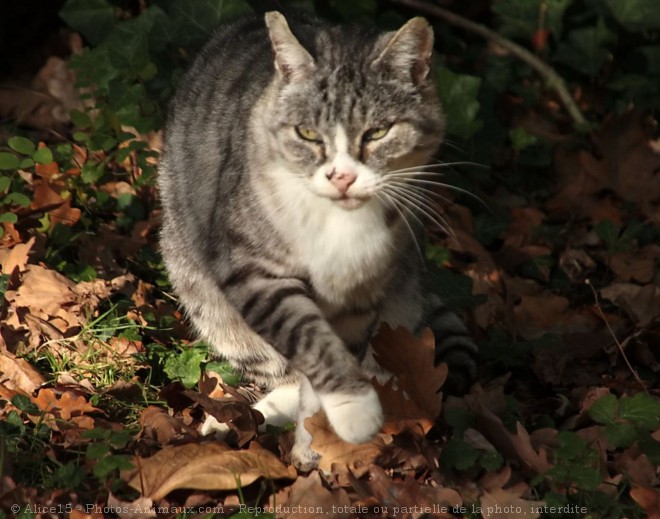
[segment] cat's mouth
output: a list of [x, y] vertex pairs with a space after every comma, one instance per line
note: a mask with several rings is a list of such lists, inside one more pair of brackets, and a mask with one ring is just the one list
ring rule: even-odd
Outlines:
[[345, 209], [350, 210], [355, 209], [363, 205], [368, 199], [368, 197], [361, 197], [349, 196], [345, 194], [340, 197], [332, 199], [340, 206]]

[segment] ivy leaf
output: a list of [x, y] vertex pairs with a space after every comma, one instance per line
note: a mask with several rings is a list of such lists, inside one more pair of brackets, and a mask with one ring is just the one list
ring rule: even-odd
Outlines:
[[161, 9], [166, 12], [171, 22], [169, 29], [171, 34], [170, 41], [179, 46], [190, 48], [195, 48], [208, 39], [213, 30], [221, 21], [245, 12], [251, 11], [248, 3], [243, 0], [162, 0], [158, 4]]
[[616, 34], [608, 30], [603, 18], [599, 18], [595, 26], [579, 28], [572, 31], [567, 36], [560, 44], [554, 56], [555, 60], [565, 64], [578, 71], [595, 77], [612, 55], [609, 46], [616, 44], [617, 39]]
[[619, 414], [620, 418], [627, 420], [640, 427], [649, 430], [660, 427], [660, 402], [645, 393], [639, 393], [630, 397], [622, 397], [619, 401]]
[[92, 45], [96, 45], [104, 40], [118, 21], [115, 15], [114, 7], [106, 0], [68, 0], [59, 12], [60, 17], [72, 28], [81, 33]]
[[607, 425], [605, 431], [605, 435], [609, 443], [616, 448], [626, 448], [631, 446], [638, 438], [638, 431], [634, 425], [630, 423], [615, 423]]
[[605, 5], [607, 6], [614, 17], [626, 30], [633, 32], [638, 32], [656, 29], [660, 26], [660, 11], [657, 0], [604, 0]]
[[483, 121], [477, 118], [480, 106], [477, 98], [482, 80], [474, 76], [456, 74], [446, 68], [441, 68], [437, 74], [438, 91], [447, 117], [447, 132], [465, 140], [470, 138], [483, 127]]
[[617, 409], [617, 400], [615, 396], [609, 393], [598, 400], [589, 408], [588, 413], [591, 418], [597, 423], [605, 425], [614, 423]]
[[241, 380], [241, 375], [234, 370], [228, 362], [213, 361], [206, 364], [205, 369], [207, 371], [212, 371], [219, 374], [222, 378], [223, 383], [230, 385], [238, 385]]
[[178, 354], [170, 356], [166, 361], [164, 367], [165, 373], [173, 380], [180, 380], [186, 387], [191, 388], [198, 382], [201, 370], [200, 366], [206, 357], [206, 352], [191, 347]]
[[498, 15], [500, 23], [500, 31], [503, 35], [513, 38], [519, 38], [527, 40], [531, 40], [539, 27], [539, 17], [541, 9], [545, 9], [546, 25], [551, 32], [557, 35], [561, 34], [563, 14], [573, 0], [496, 0], [493, 4], [492, 9]]
[[474, 466], [479, 458], [480, 452], [476, 449], [464, 441], [452, 437], [447, 443], [443, 449], [440, 458], [443, 465], [449, 468], [455, 468], [459, 470], [466, 470]]

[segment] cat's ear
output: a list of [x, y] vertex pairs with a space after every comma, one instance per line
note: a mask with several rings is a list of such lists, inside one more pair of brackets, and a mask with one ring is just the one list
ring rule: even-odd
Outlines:
[[274, 11], [265, 13], [265, 21], [272, 45], [274, 57], [275, 68], [286, 82], [305, 77], [310, 72], [314, 69], [315, 63], [312, 57], [296, 38], [291, 31], [285, 17], [279, 12]]
[[383, 36], [386, 40], [384, 48], [374, 62], [374, 66], [386, 66], [392, 73], [397, 74], [418, 84], [426, 80], [430, 70], [434, 38], [433, 31], [427, 20], [421, 17], [415, 17], [402, 26], [397, 32]]

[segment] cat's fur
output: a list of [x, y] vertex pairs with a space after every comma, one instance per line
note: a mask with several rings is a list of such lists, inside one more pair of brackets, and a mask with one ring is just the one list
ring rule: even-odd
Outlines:
[[[334, 27], [302, 15], [288, 21], [275, 11], [263, 19], [248, 17], [222, 27], [204, 49], [182, 81], [171, 108], [159, 176], [164, 212], [162, 249], [171, 280], [189, 319], [202, 337], [251, 380], [271, 388], [284, 385], [295, 402], [283, 402], [282, 406], [301, 409], [294, 457], [302, 467], [312, 460], [301, 418], [322, 406], [338, 436], [350, 442], [368, 441], [382, 426], [382, 410], [369, 380], [373, 362], [367, 345], [382, 321], [418, 332], [429, 324], [438, 336], [438, 361], [448, 361], [454, 386], [464, 390], [474, 377], [476, 349], [461, 321], [423, 288], [419, 248], [421, 195], [414, 189], [413, 172], [396, 175], [395, 170], [424, 166], [443, 140], [443, 116], [429, 72], [433, 42], [433, 31], [423, 18], [414, 18], [396, 32], [380, 33], [364, 28]], [[262, 405], [262, 410], [279, 406], [273, 398]]]

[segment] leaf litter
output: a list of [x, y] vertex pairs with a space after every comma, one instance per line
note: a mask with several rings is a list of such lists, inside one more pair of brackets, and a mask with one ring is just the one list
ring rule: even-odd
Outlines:
[[[66, 178], [80, 178], [83, 163], [109, 160], [104, 151], [90, 152], [75, 143], [75, 165], [37, 164], [33, 172], [20, 171], [31, 195], [29, 207], [18, 210], [22, 225], [4, 222], [0, 259], [5, 284], [0, 319], [0, 419], [26, 436], [27, 424], [48, 429], [51, 443], [40, 452], [64, 468], [73, 463], [71, 454], [98, 444], [115, 448], [99, 458], [79, 455], [75, 462], [88, 478], [100, 461], [127, 454], [133, 469], [121, 467], [119, 479], [97, 478], [83, 497], [63, 483], [50, 490], [17, 483], [19, 464], [0, 479], [0, 507], [31, 503], [81, 505], [69, 518], [103, 517], [103, 513], [84, 511], [84, 504], [147, 510], [144, 514], [118, 513], [120, 517], [154, 517], [153, 507], [216, 506], [225, 513], [272, 510], [277, 517], [466, 517], [501, 518], [540, 517], [538, 490], [551, 484], [556, 502], [567, 503], [579, 490], [567, 475], [588, 483], [590, 462], [597, 472], [594, 486], [605, 494], [635, 502], [651, 519], [660, 517], [658, 389], [651, 384], [642, 403], [628, 400], [641, 391], [622, 358], [625, 353], [637, 367], [660, 373], [659, 247], [634, 233], [634, 220], [658, 226], [660, 148], [649, 120], [636, 110], [609, 116], [602, 128], [592, 133], [589, 146], [575, 146], [536, 113], [524, 115], [521, 126], [554, 143], [553, 183], [545, 200], [528, 200], [500, 186], [496, 195], [505, 201], [506, 217], [502, 233], [490, 245], [474, 238], [477, 227], [472, 209], [457, 204], [447, 211], [457, 220], [456, 240], [441, 243], [453, 252], [444, 265], [469, 277], [471, 298], [483, 301], [467, 311], [474, 335], [484, 347], [481, 380], [466, 397], [441, 399], [447, 367], [433, 365], [434, 338], [427, 330], [417, 339], [404, 330], [382, 329], [374, 344], [379, 363], [395, 377], [374, 381], [387, 417], [383, 430], [372, 442], [357, 446], [340, 441], [321, 412], [304, 422], [321, 457], [320, 471], [297, 475], [290, 464], [291, 430], [260, 430], [260, 419], [240, 393], [201, 374], [198, 392], [172, 383], [130, 417], [113, 414], [102, 399], [116, 395], [125, 401], [141, 401], [148, 383], [143, 377], [150, 365], [145, 344], [169, 346], [174, 338], [191, 347], [185, 321], [155, 277], [129, 268], [145, 247], [153, 246], [158, 210], [142, 215], [129, 233], [119, 231], [115, 221], [105, 221], [75, 243], [77, 257], [96, 271], [98, 278], [88, 282], [63, 275], [46, 259], [46, 246], [36, 216], [69, 228], [80, 226], [86, 208], [76, 206]], [[54, 129], [66, 122], [70, 108], [83, 108], [69, 71], [60, 60], [50, 59], [34, 81], [35, 90], [46, 97], [22, 96], [14, 107], [0, 94], [0, 109], [35, 127]], [[139, 374], [98, 388], [90, 367], [61, 370], [55, 375], [43, 366], [47, 355], [80, 366], [101, 350], [103, 362]], [[155, 198], [152, 190], [134, 186], [137, 167], [129, 155], [115, 165], [122, 179], [99, 183], [98, 192], [115, 199]], [[109, 307], [122, 298], [121, 315], [147, 331], [139, 338], [118, 329], [109, 334], [86, 334]], [[220, 442], [198, 434], [205, 413], [228, 425], [232, 435]], [[110, 439], [131, 420], [130, 443], [115, 447]], [[593, 461], [579, 458], [588, 448], [598, 455]], [[157, 150], [159, 134], [143, 136]], [[584, 283], [589, 280], [596, 289], [597, 301]], [[614, 397], [616, 406], [596, 412]], [[69, 45], [81, 50], [75, 34]]]

